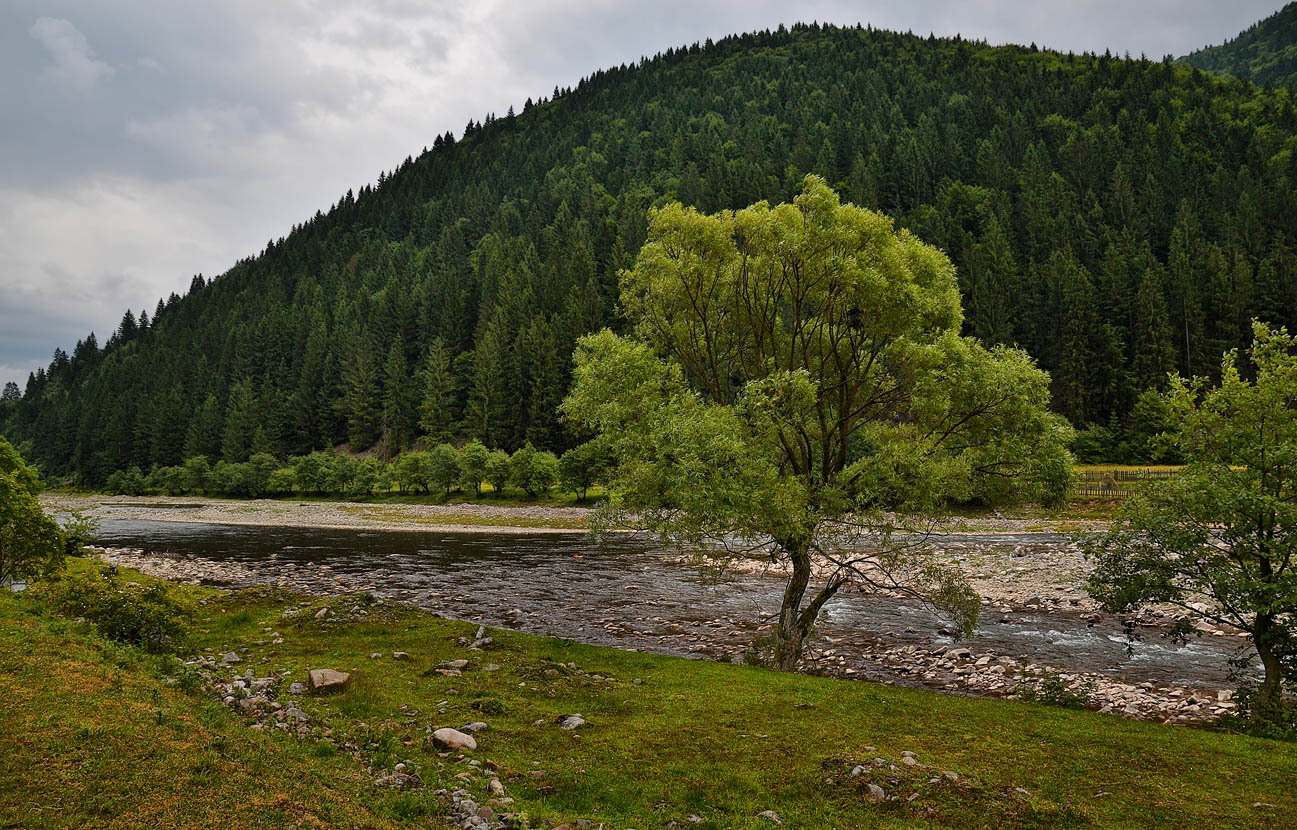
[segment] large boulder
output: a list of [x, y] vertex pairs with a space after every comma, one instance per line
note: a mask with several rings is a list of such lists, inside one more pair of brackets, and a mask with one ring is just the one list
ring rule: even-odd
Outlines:
[[314, 669], [309, 671], [309, 685], [311, 690], [316, 693], [324, 693], [340, 691], [346, 686], [350, 679], [350, 673], [329, 669]]

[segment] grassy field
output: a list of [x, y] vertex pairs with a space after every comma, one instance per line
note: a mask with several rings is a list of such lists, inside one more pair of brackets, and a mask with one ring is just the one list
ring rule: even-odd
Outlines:
[[[1297, 746], [1022, 703], [970, 699], [898, 688], [612, 650], [500, 631], [485, 652], [457, 645], [474, 627], [394, 604], [367, 605], [358, 598], [312, 600], [264, 589], [233, 593], [187, 589], [203, 596], [191, 646], [216, 653], [249, 648], [235, 672], [287, 673], [288, 682], [319, 666], [353, 671], [353, 682], [338, 696], [299, 698], [315, 729], [314, 740], [249, 729], [248, 721], [183, 680], [192, 672], [100, 639], [90, 626], [52, 617], [30, 597], [0, 594], [0, 799], [0, 827], [436, 827], [446, 809], [434, 789], [464, 786], [487, 804], [487, 779], [470, 759], [495, 771], [520, 810], [539, 826], [584, 818], [613, 827], [773, 828], [759, 813], [773, 809], [788, 827], [1282, 827], [1297, 813]], [[428, 728], [487, 721], [478, 749], [462, 758], [424, 746]], [[399, 762], [407, 762], [424, 786], [400, 791], [374, 785], [373, 779]], [[468, 658], [462, 677], [437, 674], [438, 661]], [[573, 732], [558, 728], [558, 719], [578, 712], [589, 722]], [[871, 802], [868, 784], [881, 785], [894, 800]], [[315, 610], [326, 603], [333, 613], [319, 621]], [[409, 651], [408, 662], [390, 659], [393, 651]], [[306, 605], [287, 621], [283, 612]]]

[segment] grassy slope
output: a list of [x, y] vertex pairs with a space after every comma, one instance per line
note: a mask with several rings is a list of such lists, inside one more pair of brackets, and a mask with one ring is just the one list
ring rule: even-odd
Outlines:
[[[84, 627], [42, 616], [28, 598], [0, 597], [0, 741], [13, 751], [0, 754], [0, 826], [154, 826], [290, 826], [298, 821], [339, 826], [423, 825], [441, 809], [431, 792], [469, 769], [465, 761], [424, 750], [421, 739], [428, 724], [456, 726], [479, 718], [491, 724], [473, 757], [496, 764], [509, 793], [532, 818], [603, 820], [613, 827], [771, 827], [755, 815], [772, 808], [792, 827], [1155, 827], [1277, 827], [1297, 810], [1297, 746], [1019, 703], [967, 699], [911, 690], [625, 652], [496, 631], [497, 646], [482, 654], [454, 644], [472, 628], [403, 607], [378, 606], [361, 622], [318, 622], [312, 612], [284, 622], [280, 613], [299, 598], [262, 592], [212, 594], [198, 621], [195, 644], [219, 650], [247, 645], [257, 674], [327, 666], [355, 671], [352, 687], [341, 695], [304, 702], [315, 723], [365, 747], [363, 760], [379, 767], [411, 759], [427, 786], [421, 791], [398, 793], [368, 786], [360, 762], [327, 746], [247, 730], [235, 715], [156, 679], [151, 661], [103, 644]], [[473, 661], [461, 678], [429, 673], [436, 662], [459, 656]], [[865, 795], [869, 780], [915, 800], [872, 804]], [[848, 769], [883, 756], [899, 766], [851, 779]], [[574, 733], [556, 728], [557, 717], [582, 712], [590, 724]], [[370, 652], [410, 651], [410, 662], [368, 659]], [[907, 749], [932, 770], [909, 769], [898, 763]], [[263, 624], [283, 634], [283, 645], [268, 646]], [[944, 769], [958, 772], [960, 781], [926, 782]], [[486, 801], [482, 776], [467, 785]], [[335, 600], [336, 620], [355, 602]], [[689, 812], [704, 818], [699, 826], [686, 823]]]

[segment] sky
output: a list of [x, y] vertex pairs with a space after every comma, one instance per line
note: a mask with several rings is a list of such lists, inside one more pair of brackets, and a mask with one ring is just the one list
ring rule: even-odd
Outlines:
[[1220, 42], [1280, 8], [1282, 0], [820, 0], [658, 0], [649, 4], [600, 0], [371, 0], [361, 3], [332, 0], [112, 0], [6, 0], [0, 8], [0, 380], [25, 384], [28, 373], [94, 330], [102, 346], [128, 308], [152, 311], [160, 296], [185, 292], [195, 272], [214, 277], [312, 215], [420, 152], [441, 132], [461, 133], [465, 123], [551, 93], [594, 71], [711, 37], [813, 20], [1047, 47], [1161, 57]]

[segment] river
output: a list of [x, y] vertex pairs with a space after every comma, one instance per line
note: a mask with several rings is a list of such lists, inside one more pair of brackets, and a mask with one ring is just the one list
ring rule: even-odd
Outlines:
[[[782, 584], [769, 577], [747, 574], [710, 575], [682, 565], [641, 539], [620, 538], [602, 548], [580, 534], [413, 531], [369, 531], [225, 525], [105, 518], [99, 528], [99, 544], [202, 565], [206, 582], [234, 587], [260, 582], [318, 591], [359, 590], [411, 603], [447, 616], [528, 632], [610, 646], [709, 659], [737, 659], [777, 608]], [[1077, 614], [987, 610], [974, 636], [959, 643], [977, 654], [1009, 655], [1022, 661], [1107, 676], [1117, 681], [1214, 690], [1227, 686], [1228, 660], [1241, 643], [1235, 637], [1203, 637], [1180, 646], [1152, 634], [1130, 647], [1117, 621], [1086, 622]], [[878, 657], [881, 651], [911, 644], [923, 653], [953, 640], [940, 632], [944, 623], [918, 602], [888, 597], [843, 595], [829, 603], [812, 663], [824, 672], [950, 689], [947, 675], [926, 678]], [[963, 536], [952, 542], [952, 549], [1026, 542], [1038, 547], [1065, 541], [1049, 534]]]

